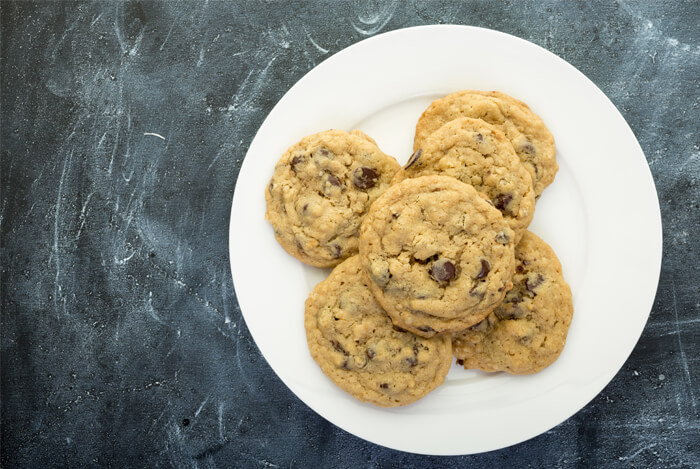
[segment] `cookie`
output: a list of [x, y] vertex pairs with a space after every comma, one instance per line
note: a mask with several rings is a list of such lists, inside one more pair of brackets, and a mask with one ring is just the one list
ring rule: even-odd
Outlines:
[[480, 119], [462, 117], [448, 122], [430, 135], [409, 163], [394, 176], [392, 185], [407, 178], [433, 174], [450, 176], [473, 186], [488, 197], [503, 216], [515, 233], [517, 243], [534, 216], [535, 198], [531, 176], [521, 163], [510, 142], [498, 128]]
[[391, 179], [400, 167], [394, 158], [383, 153], [372, 139], [360, 131], [329, 130], [306, 137], [286, 151], [277, 164], [265, 194], [267, 203], [266, 219], [271, 223], [277, 240], [288, 253], [307, 264], [319, 267], [332, 267], [358, 252], [358, 231], [363, 219], [374, 200], [389, 187]]
[[481, 119], [500, 128], [511, 142], [522, 163], [530, 173], [533, 180], [536, 198], [553, 181], [558, 168], [554, 138], [538, 115], [532, 112], [526, 104], [507, 95], [496, 91], [482, 91], [464, 90], [449, 95], [433, 102], [422, 115], [417, 123], [414, 141], [414, 152], [422, 147], [429, 135], [446, 123], [459, 117], [469, 117]]
[[530, 374], [540, 371], [555, 361], [563, 349], [573, 312], [572, 296], [568, 285], [563, 278], [561, 265], [551, 247], [534, 234], [528, 231], [515, 249], [516, 271], [513, 278], [514, 288], [506, 294], [505, 300], [486, 320], [453, 337], [453, 352], [466, 369], [475, 368], [490, 372], [503, 371], [513, 374]]
[[369, 281], [370, 289], [396, 325], [424, 337], [430, 337], [438, 333], [459, 331], [482, 320], [503, 298], [512, 285], [510, 281], [514, 267], [514, 234], [498, 211], [471, 186], [450, 177], [433, 175], [407, 179], [389, 188], [371, 207], [360, 230], [360, 257]]
[[326, 375], [338, 386], [359, 400], [387, 407], [406, 405], [423, 397], [443, 382], [452, 362], [451, 342], [448, 335], [427, 339], [396, 328], [373, 296], [364, 277], [359, 257], [355, 255], [337, 266], [326, 279], [316, 286], [306, 301], [305, 326], [310, 353]]

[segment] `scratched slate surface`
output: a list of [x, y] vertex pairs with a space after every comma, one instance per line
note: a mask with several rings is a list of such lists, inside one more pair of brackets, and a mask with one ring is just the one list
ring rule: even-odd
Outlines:
[[[1, 351], [2, 417], [1, 463], [3, 467], [89, 466], [200, 467], [415, 467], [557, 466], [699, 467], [698, 354], [700, 350], [698, 249], [700, 150], [698, 2], [433, 2], [142, 2], [16, 3], [0, 2], [2, 105], [0, 187], [2, 347]], [[598, 397], [568, 421], [530, 441], [497, 452], [453, 458], [420, 456], [393, 451], [355, 438], [325, 421], [300, 402], [271, 371], [251, 338], [238, 308], [228, 265], [227, 240], [230, 208], [237, 172], [257, 128], [280, 97], [310, 69], [334, 53], [370, 35], [411, 25], [457, 23], [489, 27], [522, 37], [558, 54], [589, 76], [616, 104], [641, 142], [657, 185], [664, 224], [664, 259], [658, 292], [648, 325], [626, 365]], [[622, 209], [634, 200], [613, 200]]]

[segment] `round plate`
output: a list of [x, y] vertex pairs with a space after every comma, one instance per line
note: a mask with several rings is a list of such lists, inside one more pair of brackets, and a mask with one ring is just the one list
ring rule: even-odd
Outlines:
[[[637, 342], [647, 320], [656, 291], [660, 269], [662, 241], [660, 212], [655, 188], [644, 154], [625, 120], [603, 93], [586, 77], [561, 58], [525, 40], [491, 30], [461, 26], [423, 26], [394, 31], [359, 42], [324, 61], [290, 89], [266, 118], [250, 147], [237, 180], [231, 216], [230, 237], [231, 268], [237, 297], [247, 326], [266, 360], [285, 384], [314, 411], [346, 431], [377, 444], [409, 452], [439, 455], [469, 454], [498, 449], [532, 438], [569, 418], [599, 393], [620, 369]], [[265, 206], [264, 191], [278, 159], [286, 149], [306, 135], [330, 128], [359, 129], [374, 137], [382, 150], [404, 163], [410, 155], [416, 121], [432, 100], [461, 89], [499, 90], [526, 102], [544, 121], [556, 139], [560, 169], [553, 184], [540, 196], [531, 230], [548, 242], [559, 256], [574, 297], [574, 315], [566, 346], [558, 361], [537, 375], [523, 376], [466, 371], [453, 365], [444, 384], [419, 402], [405, 407], [386, 409], [359, 402], [339, 389], [323, 374], [308, 352], [303, 321], [305, 300], [313, 286], [329, 272], [306, 266], [287, 254], [275, 241], [271, 226], [264, 220]]]

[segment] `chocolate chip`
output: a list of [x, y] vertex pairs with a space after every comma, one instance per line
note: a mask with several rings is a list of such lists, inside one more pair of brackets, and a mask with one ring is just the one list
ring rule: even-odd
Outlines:
[[378, 386], [383, 389], [387, 389], [389, 388], [389, 384], [387, 383], [382, 383]]
[[392, 324], [392, 327], [395, 331], [403, 333], [407, 332], [408, 331], [398, 326]]
[[503, 244], [508, 244], [510, 241], [509, 235], [502, 231], [496, 235], [495, 239], [498, 243]]
[[480, 133], [476, 133], [475, 135], [475, 139], [480, 142], [483, 142], [484, 138], [482, 134]]
[[494, 312], [497, 317], [502, 320], [512, 319], [516, 319], [524, 317], [526, 313], [522, 308], [518, 306], [514, 303], [504, 303], [495, 310]]
[[418, 361], [416, 357], [409, 357], [403, 360], [405, 362], [412, 367], [417, 365], [418, 363]]
[[520, 342], [524, 344], [525, 345], [529, 345], [532, 340], [532, 335], [527, 335], [519, 338]]
[[484, 297], [485, 293], [484, 291], [478, 290], [477, 292], [477, 288], [479, 284], [478, 282], [477, 284], [473, 285], [471, 289], [469, 291], [470, 296], [477, 297], [480, 299]]
[[307, 203], [303, 205], [302, 211], [305, 213], [307, 211], [309, 204]]
[[523, 301], [523, 296], [521, 292], [517, 290], [513, 289], [507, 293], [504, 302], [505, 303], [517, 304]]
[[417, 162], [416, 161], [420, 158], [420, 157], [422, 153], [422, 149], [418, 149], [417, 151], [413, 153], [404, 167], [404, 169], [407, 169]]
[[320, 151], [320, 153], [324, 156], [328, 156], [329, 153], [327, 149], [323, 148]]
[[331, 343], [336, 351], [337, 351], [347, 356], [348, 354], [339, 342], [332, 340]]
[[495, 205], [495, 207], [502, 211], [506, 209], [507, 206], [513, 198], [514, 197], [510, 194], [500, 194], [494, 198], [493, 201]]
[[528, 278], [525, 282], [525, 286], [528, 291], [535, 294], [534, 289], [544, 282], [544, 278], [541, 274], [537, 274], [537, 277], [534, 279]]
[[379, 177], [379, 173], [375, 170], [371, 168], [365, 167], [358, 167], [353, 173], [352, 177], [354, 185], [361, 189], [369, 189], [375, 186], [377, 181]]
[[392, 218], [394, 219], [398, 219], [400, 215], [401, 214], [396, 213], [392, 213]]
[[342, 253], [342, 249], [338, 244], [334, 244], [331, 248], [333, 257], [336, 259], [340, 258]]
[[431, 261], [434, 261], [438, 259], [438, 255], [437, 254], [428, 257], [424, 259], [417, 258], [415, 257], [413, 258], [415, 262], [419, 264], [424, 265]]
[[436, 332], [432, 327], [425, 325], [423, 326], [421, 326], [417, 327], [417, 330], [428, 333], [431, 332]]
[[457, 365], [462, 366], [464, 365], [464, 361], [461, 359], [457, 359], [456, 362]]
[[341, 183], [339, 179], [335, 176], [331, 174], [328, 174], [327, 177], [328, 182], [333, 186], [340, 187], [341, 185]]
[[367, 348], [366, 351], [366, 356], [369, 358], [367, 359], [372, 359], [376, 356], [376, 352], [371, 348]]
[[487, 276], [490, 271], [490, 266], [489, 262], [483, 259], [481, 259], [481, 269], [478, 275], [477, 275], [476, 279], [481, 279]]
[[524, 271], [524, 269], [522, 265], [518, 265], [517, 267], [516, 265], [516, 272], [519, 273], [523, 273]]
[[295, 173], [297, 170], [297, 166], [304, 162], [304, 158], [302, 155], [298, 155], [293, 157], [290, 163], [291, 168]]
[[524, 143], [520, 148], [521, 152], [528, 154], [535, 154], [536, 150], [534, 146], [529, 142]]
[[454, 264], [450, 261], [446, 259], [439, 259], [434, 262], [430, 270], [430, 276], [435, 280], [439, 282], [446, 282], [450, 280], [455, 277], [455, 268]]

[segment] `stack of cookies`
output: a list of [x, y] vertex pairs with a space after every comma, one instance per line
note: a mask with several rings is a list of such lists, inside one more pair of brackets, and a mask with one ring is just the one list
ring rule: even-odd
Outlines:
[[433, 102], [421, 116], [416, 127], [413, 155], [402, 169], [394, 158], [382, 152], [373, 139], [359, 131], [330, 130], [306, 137], [281, 156], [266, 192], [267, 217], [281, 246], [294, 257], [314, 267], [335, 267], [327, 279], [317, 285], [306, 302], [305, 323], [310, 354], [329, 378], [354, 397], [381, 406], [401, 406], [418, 400], [443, 383], [454, 358], [465, 368], [521, 374], [536, 373], [554, 362], [562, 351], [573, 311], [570, 289], [563, 278], [560, 263], [550, 247], [527, 229], [533, 217], [536, 201], [558, 171], [553, 136], [526, 104], [500, 92], [460, 91]]

